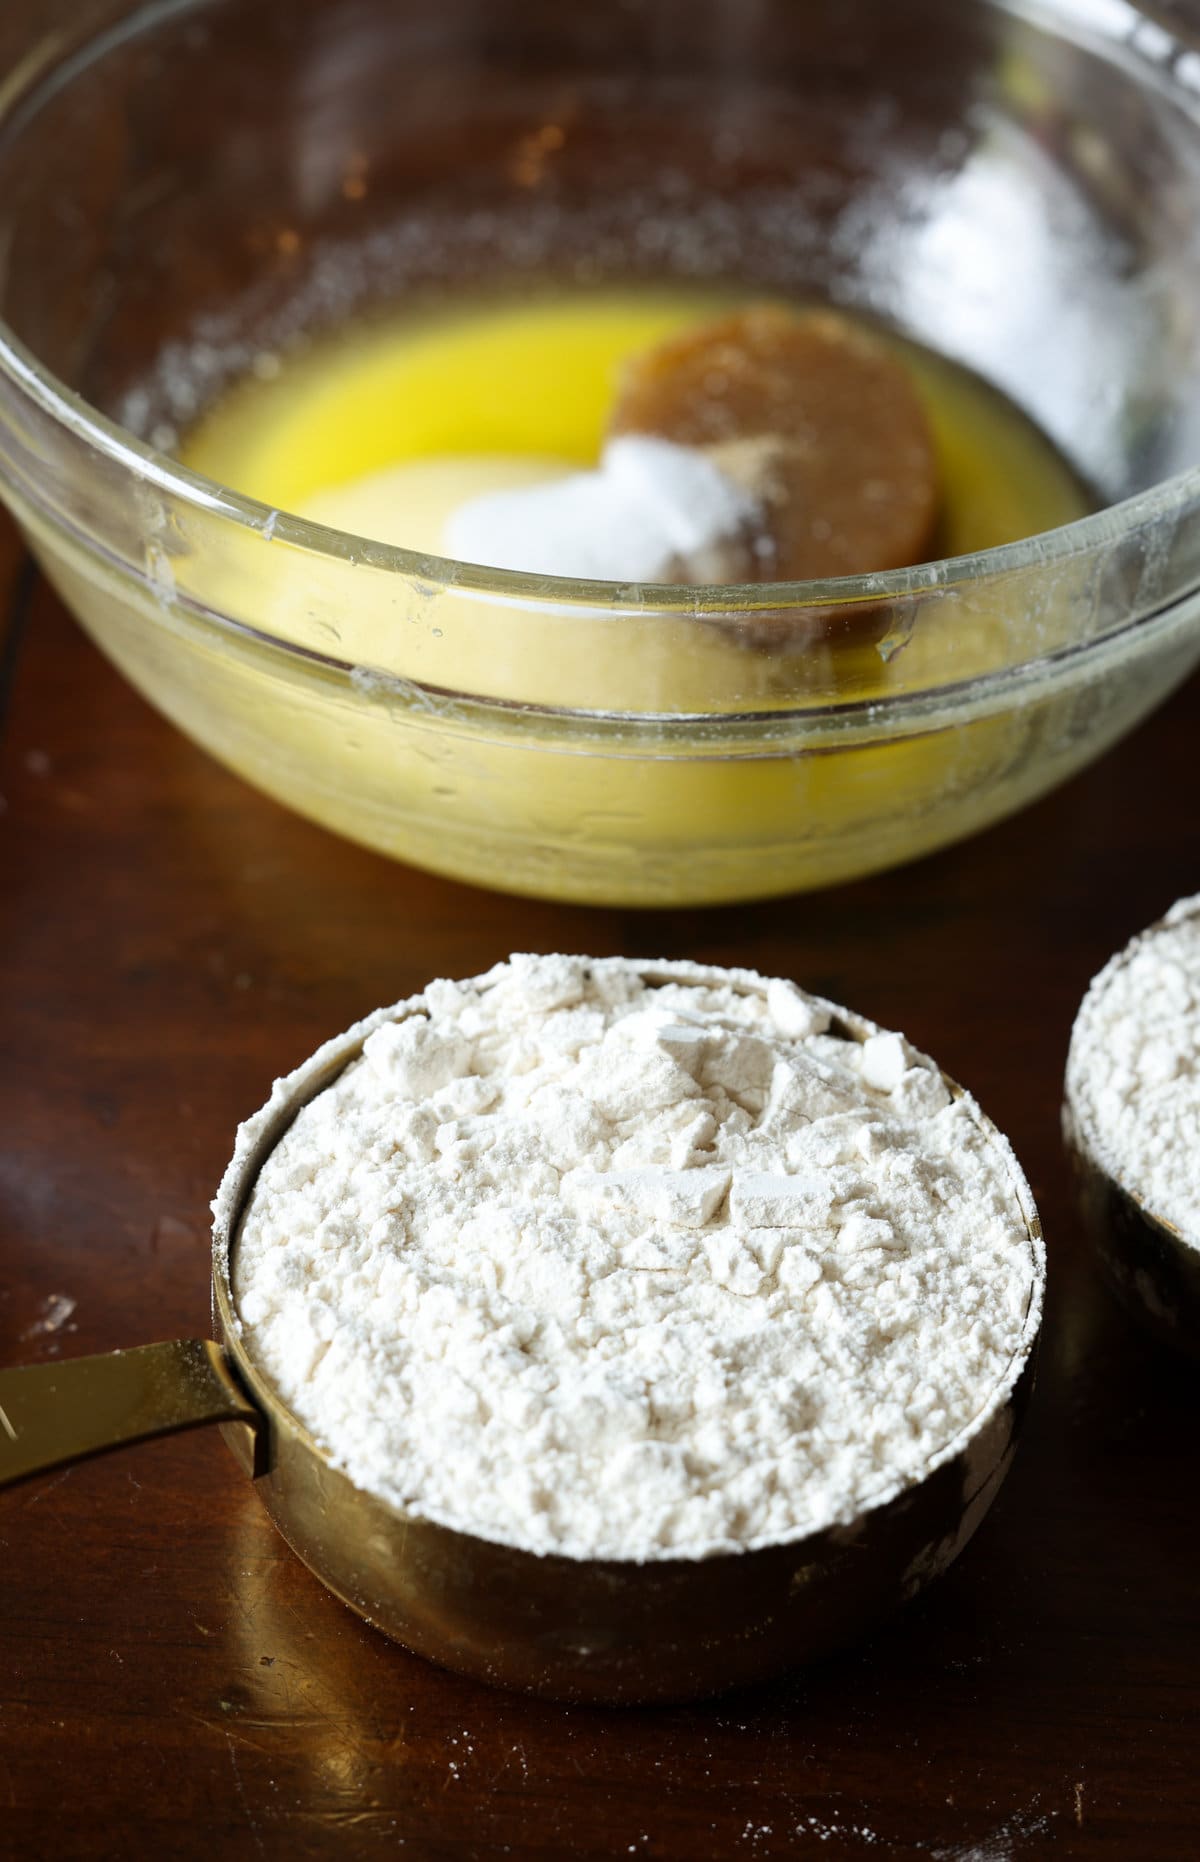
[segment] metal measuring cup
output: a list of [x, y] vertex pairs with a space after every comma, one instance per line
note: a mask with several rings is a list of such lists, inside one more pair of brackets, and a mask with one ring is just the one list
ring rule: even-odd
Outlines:
[[[323, 1583], [366, 1620], [416, 1653], [481, 1679], [566, 1700], [633, 1703], [701, 1696], [772, 1676], [854, 1640], [945, 1570], [973, 1534], [1008, 1471], [1032, 1387], [1044, 1281], [1040, 1224], [1027, 1183], [993, 1124], [969, 1101], [972, 1118], [1002, 1150], [1026, 1223], [1032, 1262], [1031, 1291], [1019, 1345], [979, 1415], [942, 1449], [924, 1474], [877, 1504], [867, 1501], [855, 1521], [789, 1541], [691, 1559], [611, 1560], [534, 1553], [435, 1523], [355, 1486], [278, 1396], [242, 1341], [231, 1278], [241, 1217], [260, 1168], [302, 1107], [360, 1056], [366, 1035], [383, 1022], [422, 1011], [420, 996], [376, 1014], [330, 1042], [276, 1086], [266, 1107], [244, 1126], [218, 1198], [211, 1257], [215, 1340], [178, 1340], [51, 1364], [0, 1370], [0, 1488], [51, 1468], [157, 1436], [216, 1423], [287, 1543]], [[836, 1035], [863, 1041], [877, 1028], [829, 1004]], [[644, 980], [668, 980], [682, 969], [644, 965]], [[954, 1097], [967, 1096], [944, 1075]]]
[[[1150, 1332], [1183, 1353], [1200, 1358], [1200, 1236], [1187, 1236], [1176, 1224], [1152, 1210], [1135, 1184], [1112, 1165], [1082, 1094], [1072, 1089], [1070, 1057], [1062, 1111], [1064, 1147], [1071, 1167], [1080, 1214], [1104, 1276], [1122, 1304]], [[1117, 967], [1125, 964], [1170, 921], [1164, 917], [1134, 937], [1112, 962]], [[1072, 1030], [1072, 1050], [1083, 1016], [1083, 1004]], [[1200, 917], [1199, 902], [1185, 917]]]

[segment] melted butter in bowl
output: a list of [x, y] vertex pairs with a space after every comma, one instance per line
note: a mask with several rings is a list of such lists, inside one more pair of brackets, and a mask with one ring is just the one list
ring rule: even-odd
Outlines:
[[[596, 468], [608, 436], [646, 435], [727, 452], [741, 441], [767, 438], [796, 448], [795, 536], [726, 580], [783, 580], [849, 574], [993, 548], [1071, 521], [1090, 507], [1078, 478], [1027, 417], [968, 370], [914, 343], [841, 314], [765, 305], [739, 309], [729, 295], [646, 288], [444, 307], [438, 314], [378, 319], [296, 350], [270, 377], [234, 387], [185, 438], [181, 455], [191, 467], [274, 506], [399, 546], [446, 555], [447, 519], [475, 497]], [[869, 515], [875, 503], [889, 507], [886, 522]], [[834, 523], [849, 505], [856, 523]]]
[[[334, 530], [357, 568], [353, 576], [290, 546], [281, 521], [269, 557], [247, 536], [205, 568], [203, 601], [220, 610], [252, 603], [275, 634], [363, 669], [354, 720], [275, 701], [268, 684], [225, 705], [227, 743], [269, 733], [278, 752], [255, 772], [277, 794], [370, 841], [384, 831], [389, 851], [509, 889], [636, 903], [730, 898], [811, 885], [909, 856], [943, 837], [948, 823], [992, 818], [1033, 776], [1024, 752], [1051, 740], [1033, 708], [988, 703], [977, 716], [882, 735], [877, 706], [897, 692], [965, 684], [1005, 665], [1076, 600], [1074, 567], [1032, 604], [1022, 576], [979, 596], [916, 570], [911, 598], [785, 602], [756, 581], [732, 603], [721, 588], [658, 592], [653, 585], [547, 583], [539, 599], [477, 583], [463, 566], [439, 560], [456, 515], [480, 498], [552, 491], [554, 479], [595, 470], [633, 364], [720, 325], [727, 298], [646, 290], [570, 294], [368, 325], [300, 352], [272, 379], [232, 393], [185, 442], [187, 464]], [[967, 371], [886, 334], [873, 335], [912, 379], [932, 439], [940, 497], [933, 548], [949, 554], [989, 547], [1079, 515], [1088, 503], [1074, 476], [1023, 415]], [[375, 564], [378, 542], [429, 550], [417, 592]]]

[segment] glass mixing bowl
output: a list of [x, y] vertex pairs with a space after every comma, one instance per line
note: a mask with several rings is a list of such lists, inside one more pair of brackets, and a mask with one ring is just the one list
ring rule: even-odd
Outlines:
[[[1073, 772], [1141, 718], [1200, 658], [1199, 308], [1200, 51], [1120, 0], [861, 0], [852, 7], [779, 0], [217, 0], [94, 7], [9, 0], [0, 35], [9, 70], [0, 100], [0, 485], [46, 572], [95, 640], [157, 706], [228, 765], [307, 815], [390, 854], [472, 881], [555, 898], [648, 905], [731, 900], [825, 884], [911, 857], [991, 823]], [[176, 436], [237, 375], [272, 369], [289, 342], [389, 302], [431, 306], [469, 288], [519, 289], [548, 278], [578, 284], [645, 279], [744, 285], [857, 307], [977, 369], [1028, 411], [1095, 490], [1101, 513], [1026, 542], [918, 568], [827, 583], [689, 589], [578, 583], [480, 569], [358, 539], [278, 512], [178, 466]]]

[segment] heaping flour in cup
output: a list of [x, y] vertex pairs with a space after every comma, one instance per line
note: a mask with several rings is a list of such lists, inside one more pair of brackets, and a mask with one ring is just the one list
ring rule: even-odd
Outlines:
[[1093, 979], [1078, 1013], [1072, 1034], [1067, 1073], [1067, 1097], [1084, 1120], [1099, 1164], [1158, 1217], [1172, 1223], [1183, 1235], [1200, 1247], [1200, 897], [1181, 899], [1161, 923], [1137, 937]]
[[1007, 1145], [897, 1033], [840, 1034], [834, 1009], [783, 981], [692, 965], [518, 955], [478, 980], [436, 982], [414, 1000], [371, 1018], [362, 1056], [302, 1110], [261, 1169], [236, 1242], [233, 1284], [245, 1345], [270, 1382], [355, 1483], [431, 1519], [536, 1552], [639, 1560], [703, 1554], [791, 1538], [855, 1517], [946, 1457], [1006, 1396], [1042, 1292], [1043, 1264], [1027, 1188]]

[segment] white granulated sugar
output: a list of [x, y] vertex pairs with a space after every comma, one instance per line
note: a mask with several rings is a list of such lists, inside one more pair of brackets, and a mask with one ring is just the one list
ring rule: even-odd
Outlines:
[[[1027, 1189], [1005, 1141], [898, 1034], [852, 1039], [829, 1006], [782, 981], [691, 965], [519, 955], [478, 980], [436, 982], [413, 1001], [371, 1019], [361, 1056], [303, 1109], [260, 1170], [235, 1247], [235, 1294], [246, 1349], [354, 1482], [427, 1518], [543, 1553], [637, 1559], [692, 1556], [790, 1538], [854, 1518], [954, 1451], [1007, 1395], [1041, 1305], [1042, 1262]], [[287, 1091], [283, 1081], [267, 1111], [245, 1128], [227, 1186]]]
[[484, 494], [459, 506], [445, 523], [444, 549], [454, 557], [486, 566], [587, 579], [631, 581], [714, 581], [723, 579], [727, 568], [722, 548], [762, 521], [757, 501], [700, 451], [652, 436], [630, 435], [610, 440], [595, 471], [569, 474], [546, 483]]
[[1138, 938], [1094, 979], [1082, 1003], [1073, 1031], [1067, 1073], [1067, 1093], [1101, 1165], [1158, 1216], [1174, 1224], [1184, 1236], [1200, 1248], [1200, 895], [1180, 901], [1160, 924]]

